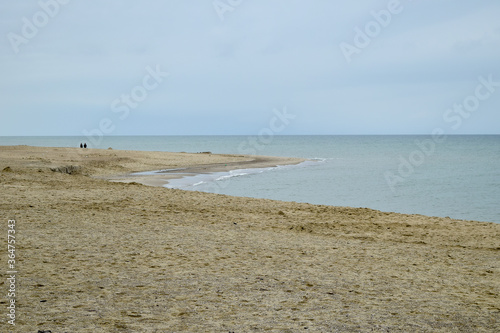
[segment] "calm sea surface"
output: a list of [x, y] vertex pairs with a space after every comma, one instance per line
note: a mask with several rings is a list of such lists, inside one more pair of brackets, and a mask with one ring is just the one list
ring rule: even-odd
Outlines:
[[500, 223], [500, 135], [490, 136], [449, 136], [440, 140], [427, 136], [279, 136], [269, 137], [225, 136], [144, 136], [124, 137], [112, 136], [92, 141], [79, 137], [0, 137], [0, 145], [27, 145], [65, 147], [76, 147], [85, 140], [92, 147], [150, 151], [203, 152], [299, 157], [312, 160], [299, 165], [256, 170], [240, 170], [182, 179], [171, 183], [171, 187], [241, 196], [341, 206], [366, 207], [385, 211], [495, 222]]

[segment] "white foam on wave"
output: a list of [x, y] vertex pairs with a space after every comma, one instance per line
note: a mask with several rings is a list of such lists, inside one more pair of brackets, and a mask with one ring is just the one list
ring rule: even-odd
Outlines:
[[326, 158], [317, 157], [309, 159], [311, 161], [315, 163], [324, 163], [328, 161], [329, 160], [333, 160], [333, 158]]
[[288, 165], [281, 165], [273, 167], [240, 169], [232, 170], [225, 172], [217, 172], [184, 176], [183, 178], [169, 180], [168, 184], [164, 185], [164, 187], [177, 189], [192, 190], [196, 190], [201, 185], [206, 185], [211, 183], [215, 184], [219, 183], [222, 188], [228, 185], [225, 183], [236, 177], [244, 177], [271, 171], [301, 167], [308, 167], [316, 164], [319, 162], [311, 159], [298, 164]]
[[236, 177], [248, 176], [249, 175], [256, 174], [264, 172], [269, 169], [273, 169], [271, 168], [256, 168], [252, 169], [241, 169], [231, 170], [227, 172], [221, 173], [214, 173], [214, 175], [223, 174], [216, 177], [215, 177], [214, 181], [226, 181]]
[[221, 181], [236, 177], [244, 176], [249, 174], [250, 173], [243, 172], [241, 173], [229, 173], [231, 174], [221, 176], [215, 179], [217, 181]]

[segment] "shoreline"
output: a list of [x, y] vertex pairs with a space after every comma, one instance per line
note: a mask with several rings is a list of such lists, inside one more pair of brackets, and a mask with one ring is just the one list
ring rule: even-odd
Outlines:
[[[234, 162], [205, 164], [182, 167], [182, 168], [149, 170], [136, 172], [125, 175], [115, 175], [110, 177], [106, 177], [109, 181], [128, 183], [134, 182], [150, 186], [158, 186], [171, 188], [167, 186], [171, 180], [177, 180], [202, 175], [206, 175], [225, 172], [226, 173], [233, 171], [249, 169], [264, 169], [287, 165], [295, 165], [306, 161], [305, 159], [295, 158], [288, 158], [251, 155], [238, 155], [248, 160]], [[218, 155], [216, 154], [210, 154], [209, 156]], [[219, 155], [222, 156], [232, 156], [230, 155]]]
[[[103, 150], [62, 148], [4, 147], [0, 148], [0, 179], [2, 232], [7, 236], [8, 220], [16, 220], [16, 311], [16, 328], [22, 331], [50, 330], [54, 332], [146, 332], [150, 331], [177, 332], [210, 331], [217, 332], [284, 331], [333, 332], [338, 331], [459, 332], [496, 332], [500, 330], [500, 224], [383, 212], [365, 208], [339, 207], [248, 198], [108, 181], [105, 177], [137, 171], [183, 168], [193, 164], [202, 169], [214, 164], [248, 163], [249, 159], [242, 156]], [[8, 291], [7, 279], [0, 282], [3, 291]], [[0, 298], [0, 303], [7, 307], [6, 298]]]

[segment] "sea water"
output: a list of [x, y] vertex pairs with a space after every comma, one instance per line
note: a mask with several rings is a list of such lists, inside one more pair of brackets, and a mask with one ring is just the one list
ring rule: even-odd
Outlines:
[[[463, 219], [495, 222], [500, 223], [500, 135], [482, 136], [466, 135], [441, 138], [426, 136], [279, 136], [269, 137], [237, 136], [159, 136], [105, 137], [95, 147], [134, 150], [188, 152], [203, 152], [296, 157], [305, 158], [307, 162], [291, 166], [282, 166], [274, 168], [235, 170], [225, 173], [195, 175], [171, 182], [166, 186], [190, 190], [212, 192], [231, 195], [340, 206], [365, 207], [386, 211]], [[24, 144], [42, 146], [76, 147], [87, 139], [78, 137], [0, 137], [0, 145], [13, 145]], [[96, 145], [87, 141], [92, 148]]]

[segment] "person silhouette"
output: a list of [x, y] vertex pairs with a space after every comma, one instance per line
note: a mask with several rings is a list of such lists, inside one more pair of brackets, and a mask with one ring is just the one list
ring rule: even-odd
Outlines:
[[87, 148], [87, 144], [85, 142], [84, 144], [84, 148]]
[[80, 144], [80, 148], [83, 148], [83, 144], [81, 142]]

